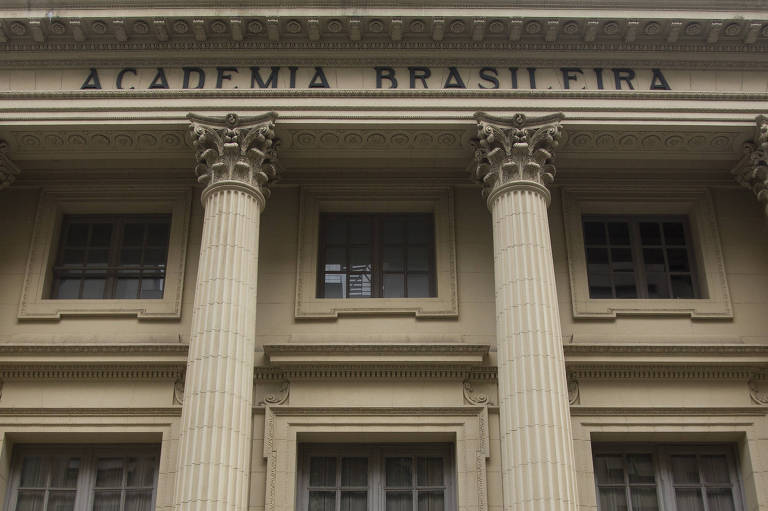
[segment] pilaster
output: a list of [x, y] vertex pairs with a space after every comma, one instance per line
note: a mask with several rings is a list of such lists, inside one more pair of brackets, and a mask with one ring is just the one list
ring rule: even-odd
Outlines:
[[768, 220], [768, 117], [761, 115], [756, 118], [757, 127], [754, 141], [748, 142], [744, 145], [745, 156], [732, 171], [737, 182], [753, 192], [763, 207]]
[[478, 125], [473, 176], [483, 184], [483, 191], [493, 218], [493, 231], [500, 418], [501, 422], [502, 478], [505, 510], [526, 511], [575, 510], [577, 505], [573, 448], [569, 412], [569, 398], [566, 380], [547, 211], [550, 195], [546, 186], [554, 180], [554, 152], [561, 135], [560, 114], [530, 119], [520, 113], [508, 119], [479, 113], [475, 115]]
[[188, 133], [195, 151], [195, 171], [199, 180], [207, 185], [201, 196], [205, 210], [185, 386], [176, 488], [176, 510], [243, 510], [247, 509], [252, 413], [253, 374], [256, 322], [256, 302], [260, 213], [269, 194], [268, 185], [277, 175], [274, 129], [275, 114], [271, 113], [257, 118], [241, 119], [235, 114], [228, 114], [223, 120], [189, 115], [191, 123]]
[[0, 140], [0, 190], [8, 188], [15, 180], [21, 171], [17, 165], [9, 158], [8, 152], [9, 146], [4, 140]]

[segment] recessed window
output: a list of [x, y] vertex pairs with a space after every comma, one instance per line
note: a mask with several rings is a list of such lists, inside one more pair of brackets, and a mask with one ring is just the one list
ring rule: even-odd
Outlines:
[[112, 448], [79, 446], [63, 447], [41, 446], [22, 446], [16, 449], [12, 470], [8, 507], [8, 511], [152, 511], [154, 507], [157, 479], [159, 454], [155, 448], [143, 446], [119, 447]]
[[69, 215], [63, 217], [59, 251], [54, 265], [51, 298], [56, 299], [163, 299], [171, 222], [171, 215], [116, 215], [110, 216], [88, 215]]
[[731, 447], [725, 446], [624, 446], [595, 445], [594, 465], [599, 511], [625, 510], [630, 511], [656, 511], [662, 509], [676, 511], [742, 511], [740, 487]]
[[453, 474], [451, 466], [449, 446], [420, 444], [412, 446], [352, 446], [304, 447], [300, 477], [300, 511], [445, 511], [453, 509]]
[[436, 297], [434, 242], [434, 223], [432, 214], [345, 214], [323, 213], [320, 218], [317, 298], [413, 298]]
[[620, 216], [583, 216], [583, 229], [590, 299], [683, 299], [700, 298], [687, 220], [682, 217]]

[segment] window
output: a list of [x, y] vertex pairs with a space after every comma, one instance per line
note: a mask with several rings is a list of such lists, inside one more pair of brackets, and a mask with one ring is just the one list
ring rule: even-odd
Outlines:
[[434, 268], [434, 229], [432, 214], [341, 214], [323, 213], [320, 220], [320, 234], [318, 264], [318, 298], [420, 298], [436, 296]]
[[164, 286], [170, 227], [170, 215], [118, 215], [110, 216], [88, 215], [68, 215], [62, 219], [61, 241], [53, 271], [51, 298], [56, 299], [162, 299]]
[[699, 298], [687, 219], [683, 217], [657, 217], [640, 215], [611, 217], [603, 216], [583, 216], [583, 230], [590, 298], [595, 299], [621, 298], [682, 299]]
[[44, 446], [21, 446], [15, 449], [7, 510], [15, 511], [152, 511], [154, 507], [157, 479], [159, 453], [156, 448], [144, 446], [97, 447], [75, 446], [62, 447]]
[[594, 468], [598, 499], [598, 510], [603, 511], [625, 510], [630, 511], [735, 511], [743, 509], [741, 503], [741, 492], [732, 449], [727, 446], [616, 446], [594, 444]]
[[398, 445], [364, 446], [304, 446], [300, 479], [300, 511], [444, 511], [454, 509], [453, 486], [453, 476], [450, 453], [450, 446], [437, 444], [427, 445], [420, 444], [409, 446]]

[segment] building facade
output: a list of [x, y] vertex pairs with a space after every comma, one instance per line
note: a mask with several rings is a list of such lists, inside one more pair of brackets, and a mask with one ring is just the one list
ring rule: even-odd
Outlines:
[[3, 0], [0, 10], [0, 503], [5, 510], [459, 511], [648, 510], [768, 511], [768, 3], [764, 0], [730, 0], [721, 2], [598, 0], [536, 2], [368, 1], [231, 1]]

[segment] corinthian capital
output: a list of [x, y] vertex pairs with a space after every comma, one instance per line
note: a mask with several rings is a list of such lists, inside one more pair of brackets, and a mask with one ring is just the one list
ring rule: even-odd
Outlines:
[[260, 197], [262, 201], [269, 196], [269, 186], [277, 177], [277, 146], [279, 141], [275, 137], [275, 121], [278, 114], [271, 112], [261, 116], [249, 118], [241, 118], [233, 113], [227, 114], [223, 119], [198, 116], [190, 113], [187, 117], [192, 122], [187, 132], [195, 151], [195, 171], [199, 182], [207, 184], [203, 197], [210, 193], [213, 189], [226, 186], [244, 188]]
[[763, 206], [766, 215], [768, 218], [768, 117], [762, 115], [757, 117], [757, 129], [754, 141], [745, 143], [744, 148], [745, 155], [736, 167], [731, 171], [738, 183], [752, 191]]
[[545, 186], [553, 182], [555, 173], [554, 158], [554, 150], [558, 144], [562, 132], [560, 122], [564, 116], [559, 113], [543, 117], [529, 118], [520, 113], [508, 118], [497, 117], [479, 112], [473, 116], [477, 121], [477, 137], [474, 141], [476, 148], [472, 172], [474, 178], [483, 184], [483, 192], [486, 196], [503, 185], [510, 183], [532, 184], [546, 193]]
[[20, 169], [10, 159], [8, 155], [8, 143], [0, 139], [0, 190], [7, 188], [12, 184], [20, 173]]

